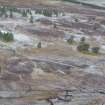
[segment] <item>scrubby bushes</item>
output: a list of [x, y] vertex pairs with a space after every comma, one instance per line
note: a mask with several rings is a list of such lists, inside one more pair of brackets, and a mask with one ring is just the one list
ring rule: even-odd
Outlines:
[[83, 52], [88, 52], [90, 47], [90, 45], [89, 44], [85, 42], [85, 37], [82, 37], [80, 40], [80, 42], [78, 46], [77, 47], [78, 51]]
[[77, 48], [79, 50], [77, 51], [84, 52], [88, 52], [90, 47], [90, 45], [86, 43], [81, 43], [83, 44], [79, 44]]
[[72, 36], [66, 41], [70, 44], [74, 44], [75, 43], [74, 38], [74, 36]]
[[83, 42], [84, 44], [86, 40], [85, 37], [82, 37], [80, 40], [81, 45]]
[[4, 41], [9, 42], [14, 40], [14, 37], [12, 33], [6, 32], [0, 32], [0, 40]]
[[81, 52], [89, 54], [98, 54], [100, 49], [99, 47], [94, 47], [90, 48], [92, 47], [87, 43], [86, 42], [85, 37], [82, 37], [80, 40], [80, 42], [78, 46], [77, 45], [77, 49], [80, 53]]

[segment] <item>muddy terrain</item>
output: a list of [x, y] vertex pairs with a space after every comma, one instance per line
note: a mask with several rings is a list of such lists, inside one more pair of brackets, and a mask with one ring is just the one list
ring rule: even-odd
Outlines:
[[[105, 103], [105, 56], [105, 10], [101, 9], [91, 8], [85, 5], [78, 4], [59, 1], [53, 1], [45, 0], [43, 3], [43, 0], [25, 0], [21, 1], [17, 0], [0, 0], [0, 62], [0, 105], [104, 105]], [[82, 45], [86, 45], [85, 48], [80, 49]]]

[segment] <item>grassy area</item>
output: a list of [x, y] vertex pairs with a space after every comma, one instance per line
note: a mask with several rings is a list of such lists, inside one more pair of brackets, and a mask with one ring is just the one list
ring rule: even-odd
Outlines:
[[94, 56], [100, 55], [100, 53], [97, 54], [92, 52], [86, 51], [81, 51], [81, 53], [89, 55]]
[[73, 45], [77, 45], [77, 42], [75, 41], [68, 41], [67, 40], [68, 44]]

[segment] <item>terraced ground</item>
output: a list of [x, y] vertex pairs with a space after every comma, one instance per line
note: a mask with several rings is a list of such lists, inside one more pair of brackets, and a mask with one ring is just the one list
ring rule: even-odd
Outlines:
[[[17, 0], [4, 0], [0, 2], [1, 3], [0, 10], [0, 105], [104, 105], [105, 103], [105, 41], [105, 11], [100, 9], [92, 8], [85, 5], [70, 3], [58, 1], [29, 0], [25, 0], [21, 1]], [[87, 52], [85, 51], [78, 51], [77, 47], [81, 42], [81, 38], [85, 38], [85, 43], [91, 45]], [[95, 47], [99, 47], [99, 53], [93, 53], [91, 49]], [[11, 39], [12, 34], [12, 40], [8, 40], [9, 37]], [[73, 38], [73, 41], [71, 42], [70, 38]]]

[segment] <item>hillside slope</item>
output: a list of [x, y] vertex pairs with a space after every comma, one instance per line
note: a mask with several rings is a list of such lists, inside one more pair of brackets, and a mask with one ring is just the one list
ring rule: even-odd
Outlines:
[[14, 5], [27, 6], [32, 6], [38, 4], [45, 4], [50, 0], [0, 0], [0, 3], [3, 4], [7, 5], [9, 4], [12, 5], [10, 4]]

